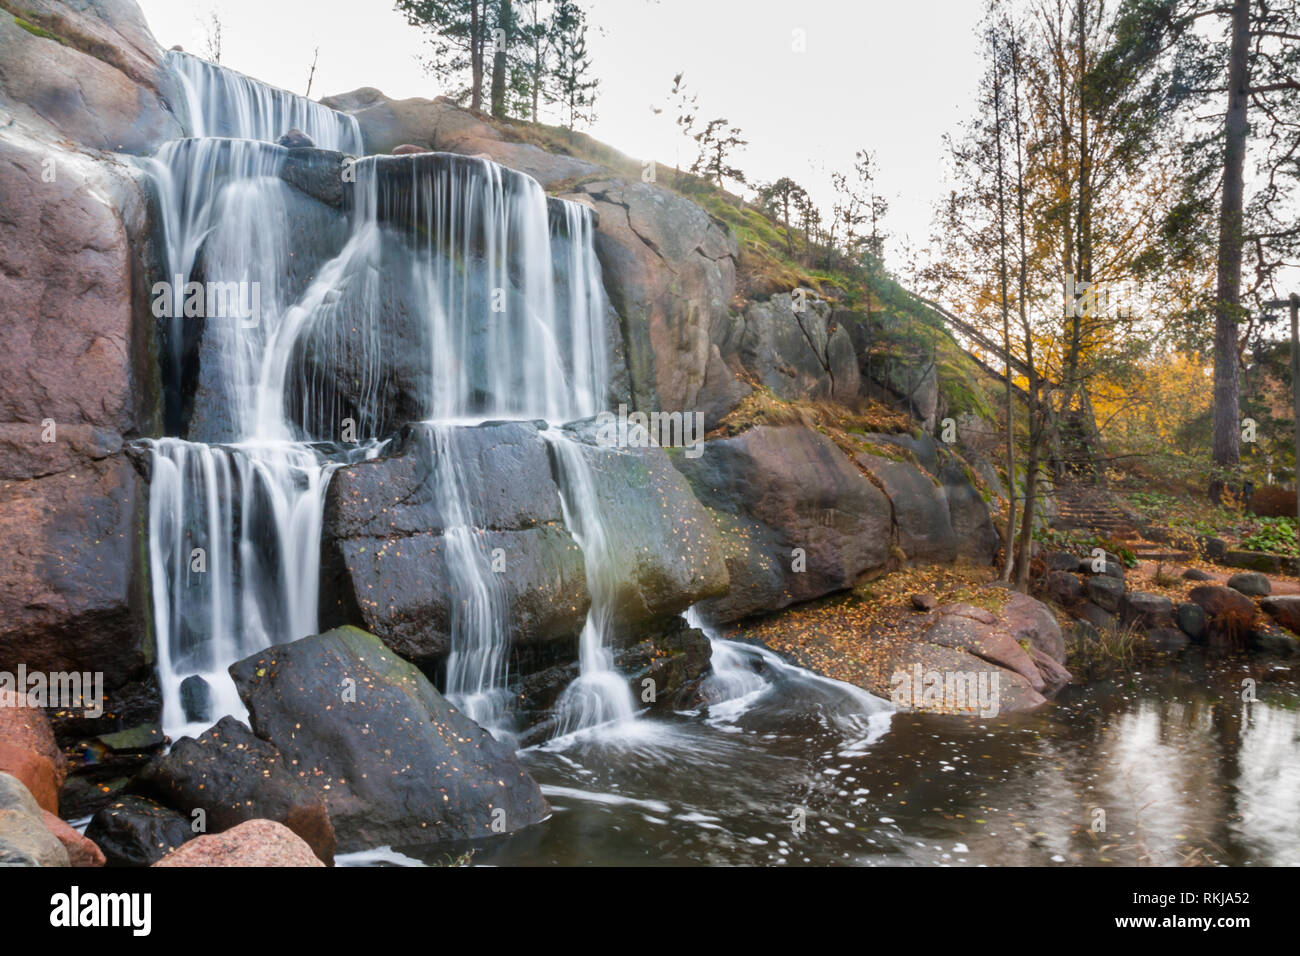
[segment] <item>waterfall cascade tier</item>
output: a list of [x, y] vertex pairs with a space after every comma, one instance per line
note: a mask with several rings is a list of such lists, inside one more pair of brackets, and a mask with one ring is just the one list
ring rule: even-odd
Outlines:
[[[173, 407], [184, 407], [171, 437], [152, 442], [150, 545], [165, 731], [174, 737], [241, 709], [225, 668], [242, 655], [316, 632], [323, 500], [331, 472], [350, 461], [378, 454], [385, 436], [404, 421], [432, 421], [436, 440], [430, 479], [447, 523], [448, 576], [428, 586], [448, 588], [455, 609], [447, 691], [472, 717], [499, 734], [508, 734], [506, 679], [509, 613], [493, 582], [467, 503], [453, 424], [489, 418], [569, 420], [592, 415], [604, 405], [608, 384], [607, 304], [594, 251], [592, 213], [580, 205], [549, 200], [535, 180], [483, 160], [437, 154], [364, 158], [347, 164], [348, 199], [333, 215], [345, 228], [305, 252], [291, 205], [300, 200], [281, 174], [293, 151], [272, 142], [293, 126], [322, 148], [360, 155], [363, 145], [355, 119], [180, 52], [167, 60], [185, 96], [191, 137], [164, 145], [151, 162], [163, 227], [170, 310], [165, 363]], [[565, 478], [565, 516], [585, 551], [596, 601], [581, 643], [583, 674], [574, 701], [599, 684], [598, 706], [573, 705], [580, 724], [631, 716], [631, 700], [602, 652], [602, 519], [583, 485], [586, 460], [563, 439], [555, 445]], [[196, 327], [184, 310], [190, 284], [228, 286], [239, 298], [235, 314], [205, 315]], [[200, 338], [198, 381], [185, 348]]]
[[590, 465], [579, 442], [559, 429], [549, 429], [541, 434], [551, 445], [559, 481], [565, 525], [583, 550], [591, 605], [579, 642], [580, 675], [563, 693], [557, 704], [559, 735], [565, 735], [604, 724], [625, 722], [634, 716], [633, 697], [625, 680], [615, 667], [608, 641], [617, 583], [606, 527], [607, 520], [594, 486]]
[[169, 51], [166, 62], [183, 92], [189, 131], [195, 137], [233, 137], [272, 143], [291, 129], [297, 129], [309, 136], [318, 147], [358, 155], [364, 151], [360, 127], [354, 118], [297, 95], [273, 87], [229, 69], [180, 51]]

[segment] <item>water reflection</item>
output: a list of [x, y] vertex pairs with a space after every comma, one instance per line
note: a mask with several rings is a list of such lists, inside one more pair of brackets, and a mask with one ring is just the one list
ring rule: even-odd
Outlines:
[[[480, 845], [473, 862], [490, 864], [995, 865], [1300, 865], [1300, 695], [1293, 670], [1244, 661], [1208, 662], [1191, 656], [1179, 662], [1073, 688], [1039, 713], [991, 720], [898, 713], [791, 673], [769, 670], [765, 689], [745, 688], [744, 705], [722, 702], [666, 720], [642, 721], [634, 734], [579, 736], [524, 752], [525, 763], [544, 787], [556, 813], [547, 822], [500, 841]], [[1242, 680], [1256, 681], [1258, 701], [1242, 701]], [[435, 860], [445, 854], [403, 848], [407, 855]]]

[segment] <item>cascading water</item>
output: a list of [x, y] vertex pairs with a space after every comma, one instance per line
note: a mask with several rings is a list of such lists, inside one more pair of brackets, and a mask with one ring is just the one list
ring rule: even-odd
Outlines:
[[185, 98], [189, 132], [194, 137], [233, 137], [272, 143], [290, 129], [297, 129], [309, 135], [318, 147], [359, 156], [364, 150], [359, 126], [354, 118], [304, 98], [273, 87], [229, 69], [180, 51], [170, 51], [167, 55], [167, 65], [177, 80]]
[[483, 546], [477, 540], [454, 427], [440, 423], [433, 425], [435, 455], [434, 466], [435, 498], [443, 518], [446, 549], [447, 585], [452, 595], [450, 629], [451, 649], [447, 662], [447, 693], [474, 721], [500, 735], [506, 729], [506, 700], [505, 687], [509, 629], [507, 609]]
[[606, 531], [606, 523], [595, 488], [589, 463], [580, 444], [561, 430], [553, 429], [543, 433], [550, 443], [557, 467], [565, 524], [583, 551], [591, 605], [579, 641], [580, 676], [565, 689], [557, 704], [558, 729], [561, 736], [604, 724], [625, 722], [633, 717], [633, 699], [626, 681], [614, 666], [612, 653], [608, 646], [609, 629], [617, 587], [616, 572]]
[[[403, 420], [424, 417], [433, 431], [432, 491], [444, 521], [448, 574], [452, 616], [446, 692], [475, 719], [498, 734], [509, 733], [506, 680], [508, 611], [475, 523], [456, 435], [459, 427], [490, 418], [545, 419], [556, 424], [592, 415], [604, 405], [608, 376], [604, 294], [592, 241], [592, 214], [580, 205], [550, 201], [535, 180], [483, 160], [452, 156], [368, 157], [354, 164], [350, 225], [338, 249], [296, 285], [288, 229], [290, 188], [280, 176], [290, 152], [270, 142], [295, 126], [321, 147], [360, 154], [362, 141], [354, 119], [193, 57], [173, 52], [168, 60], [185, 95], [192, 137], [165, 145], [151, 163], [161, 210], [173, 317], [167, 358], [173, 395], [192, 390], [189, 436], [152, 441], [151, 559], [166, 733], [195, 733], [221, 714], [243, 712], [224, 669], [241, 655], [315, 632], [322, 509], [330, 472], [346, 460], [375, 453], [377, 439]], [[585, 552], [595, 600], [581, 643], [583, 678], [571, 695], [575, 726], [631, 716], [630, 698], [602, 652], [609, 572], [601, 517], [590, 498], [589, 464], [567, 436], [553, 436], [565, 488], [564, 513]], [[197, 279], [257, 290], [256, 312], [205, 321], [198, 382], [184, 382], [187, 283]], [[394, 421], [381, 389], [400, 361], [418, 383], [418, 405]], [[302, 364], [303, 351], [330, 356], [345, 352], [358, 388], [344, 400], [317, 367]], [[417, 320], [396, 353], [391, 342], [392, 299]], [[343, 454], [333, 442], [344, 413], [354, 417], [359, 448]], [[338, 339], [340, 328], [361, 333], [356, 340]]]
[[[221, 715], [244, 713], [225, 668], [232, 662], [264, 646], [315, 633], [322, 506], [330, 471], [338, 465], [293, 434], [282, 413], [283, 396], [266, 394], [284, 381], [285, 350], [273, 348], [293, 310], [280, 286], [285, 269], [284, 183], [277, 177], [286, 151], [267, 142], [294, 125], [323, 145], [360, 151], [361, 138], [354, 119], [178, 52], [168, 59], [185, 92], [192, 138], [163, 145], [151, 163], [162, 219], [170, 312], [168, 379], [176, 393], [181, 389], [181, 353], [190, 320], [203, 315], [205, 409], [221, 409], [207, 439], [223, 441], [220, 446], [172, 437], [151, 442], [150, 558], [165, 732], [172, 737], [197, 732]], [[204, 283], [199, 289], [196, 310], [186, 311], [201, 251]], [[235, 295], [218, 315], [207, 311], [213, 289]], [[208, 138], [215, 131], [237, 138]]]

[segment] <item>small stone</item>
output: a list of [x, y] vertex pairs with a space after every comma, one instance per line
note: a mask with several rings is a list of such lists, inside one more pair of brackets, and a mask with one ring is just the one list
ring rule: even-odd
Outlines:
[[1228, 586], [1248, 596], [1268, 596], [1271, 592], [1271, 584], [1269, 580], [1264, 574], [1257, 572], [1242, 572], [1230, 576], [1227, 582]]
[[911, 602], [914, 609], [918, 611], [927, 612], [934, 610], [937, 606], [937, 600], [933, 595], [929, 594], [916, 593], [911, 596]]
[[1109, 612], [1114, 613], [1118, 611], [1124, 592], [1124, 583], [1122, 579], [1104, 574], [1090, 578], [1086, 584], [1087, 596], [1092, 602]]
[[314, 148], [315, 144], [312, 138], [297, 128], [291, 128], [277, 140], [277, 144], [283, 147], [290, 148]]
[[180, 695], [183, 711], [188, 722], [197, 723], [205, 723], [211, 720], [211, 689], [208, 683], [198, 675], [191, 675], [182, 682], [180, 688]]

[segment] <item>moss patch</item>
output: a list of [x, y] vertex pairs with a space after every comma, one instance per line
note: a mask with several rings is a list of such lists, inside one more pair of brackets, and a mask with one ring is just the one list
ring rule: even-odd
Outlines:
[[15, 14], [13, 18], [15, 24], [33, 35], [39, 37], [52, 40], [64, 45], [64, 40], [57, 35]]

